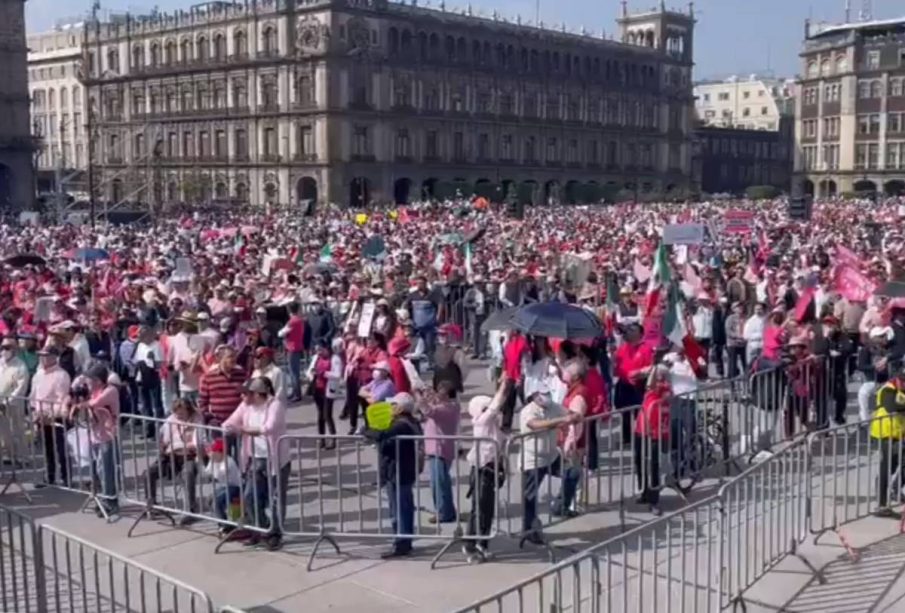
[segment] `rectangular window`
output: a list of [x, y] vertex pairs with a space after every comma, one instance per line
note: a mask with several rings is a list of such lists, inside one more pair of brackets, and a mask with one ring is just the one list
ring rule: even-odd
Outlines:
[[868, 144], [867, 161], [867, 165], [868, 169], [878, 169], [879, 153], [879, 144]]
[[513, 136], [510, 134], [504, 134], [501, 139], [500, 144], [500, 158], [505, 161], [511, 161], [513, 158]]
[[243, 160], [248, 158], [248, 142], [246, 129], [237, 129], [234, 136], [235, 140], [234, 145], [235, 155], [237, 159]]
[[210, 146], [210, 137], [209, 132], [205, 131], [201, 131], [199, 134], [199, 156], [203, 158], [209, 157], [211, 153]]
[[887, 132], [896, 133], [901, 131], [902, 127], [902, 114], [898, 113], [889, 113], [887, 117]]
[[478, 158], [482, 160], [489, 159], [491, 155], [490, 148], [490, 141], [488, 133], [480, 133], [478, 136]]
[[408, 157], [411, 155], [410, 148], [410, 139], [408, 129], [399, 129], [396, 134], [395, 153], [396, 157]]
[[464, 132], [455, 132], [453, 135], [453, 155], [454, 159], [459, 160], [465, 159], [466, 155], [464, 143]]
[[265, 158], [275, 158], [278, 154], [277, 131], [273, 128], [267, 128], [264, 130], [263, 141], [263, 154]]
[[218, 130], [215, 132], [214, 151], [214, 155], [219, 159], [228, 155], [227, 149], [226, 132], [223, 130]]
[[426, 131], [425, 138], [425, 157], [432, 159], [435, 159], [439, 157], [438, 132], [434, 130]]
[[730, 96], [728, 92], [720, 92], [718, 95], [718, 100], [721, 101], [729, 101], [730, 97]]
[[551, 94], [547, 96], [546, 105], [546, 119], [559, 119], [560, 113], [559, 102], [558, 95]]
[[297, 148], [298, 155], [306, 159], [314, 156], [316, 152], [315, 151], [312, 126], [306, 125], [299, 126]]
[[558, 151], [558, 143], [556, 137], [552, 137], [547, 139], [546, 151], [546, 161], [558, 161], [559, 154]]
[[870, 115], [859, 115], [857, 118], [858, 130], [858, 134], [865, 135], [870, 133]]
[[600, 163], [599, 148], [599, 144], [597, 140], [593, 140], [588, 142], [588, 147], [587, 162], [590, 164], [596, 165]]
[[193, 134], [187, 131], [183, 133], [183, 155], [187, 158], [191, 158], [195, 156], [194, 149], [194, 143]]
[[865, 169], [867, 162], [867, 144], [857, 144], [855, 150], [855, 169]]
[[880, 60], [881, 58], [879, 50], [873, 50], [867, 52], [867, 57], [866, 65], [869, 70], [875, 70], [880, 68]]
[[880, 114], [870, 114], [870, 134], [879, 134], [880, 130]]
[[899, 165], [899, 143], [888, 143], [887, 146], [886, 169], [897, 169]]
[[174, 158], [178, 156], [178, 138], [176, 132], [169, 132], [167, 140], [166, 156], [169, 158]]
[[353, 147], [352, 154], [358, 156], [365, 156], [370, 154], [370, 144], [368, 127], [364, 126], [358, 126], [354, 128], [353, 135]]

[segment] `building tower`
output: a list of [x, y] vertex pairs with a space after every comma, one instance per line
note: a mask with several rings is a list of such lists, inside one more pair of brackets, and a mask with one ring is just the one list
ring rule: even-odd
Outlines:
[[689, 13], [684, 13], [668, 10], [662, 0], [658, 9], [637, 13], [629, 13], [627, 0], [622, 0], [622, 13], [618, 21], [622, 42], [661, 50], [679, 62], [691, 64], [693, 58], [694, 3], [689, 3]]
[[0, 212], [31, 209], [34, 199], [33, 153], [35, 149], [31, 131], [27, 70], [27, 49], [24, 22], [24, 0], [3, 0], [0, 4]]

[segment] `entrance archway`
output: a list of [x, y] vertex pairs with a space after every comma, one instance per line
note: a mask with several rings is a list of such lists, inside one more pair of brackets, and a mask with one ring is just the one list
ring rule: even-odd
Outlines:
[[564, 199], [567, 204], [578, 204], [584, 201], [584, 195], [581, 183], [577, 181], [573, 180], [566, 183], [564, 194]]
[[240, 202], [247, 202], [248, 198], [248, 189], [246, 183], [238, 183], [235, 187], [235, 193], [236, 199]]
[[815, 192], [815, 187], [813, 181], [809, 180], [804, 180], [802, 183], [802, 193], [809, 196], [813, 196]]
[[12, 175], [10, 168], [6, 165], [0, 164], [0, 207], [9, 208], [11, 196], [13, 192]]
[[222, 182], [218, 182], [215, 187], [215, 198], [218, 200], [225, 200], [227, 197], [227, 188], [226, 184]]
[[877, 190], [877, 186], [874, 182], [870, 180], [862, 179], [863, 180], [856, 181], [853, 186], [854, 191], [859, 194], [875, 194]]
[[370, 201], [370, 181], [365, 177], [354, 177], [350, 183], [349, 192], [349, 206], [353, 208], [359, 208], [367, 206]]
[[560, 191], [560, 185], [558, 181], [554, 180], [550, 180], [545, 184], [544, 191], [544, 200], [545, 204], [558, 204], [561, 198]]
[[829, 198], [837, 195], [838, 187], [836, 181], [832, 180], [827, 180], [826, 194]]
[[521, 201], [532, 205], [537, 204], [538, 196], [538, 185], [536, 181], [532, 180], [522, 182], [519, 186], [519, 197]]
[[409, 204], [410, 192], [412, 184], [412, 180], [408, 178], [399, 178], [394, 183], [393, 191], [394, 193], [394, 202], [397, 204]]
[[517, 188], [515, 182], [509, 179], [505, 179], [501, 181], [501, 198], [503, 202], [507, 201], [511, 197], [518, 198]]
[[317, 181], [311, 177], [301, 177], [297, 184], [297, 199], [300, 204], [306, 201], [316, 202], [318, 198], [318, 188]]
[[111, 202], [114, 204], [121, 202], [124, 194], [124, 189], [122, 180], [118, 179], [114, 179], [111, 184], [110, 195]]
[[905, 195], [905, 181], [899, 180], [892, 180], [884, 183], [884, 194], [891, 196], [900, 196]]
[[475, 196], [485, 198], [492, 202], [496, 202], [500, 200], [499, 190], [499, 186], [495, 185], [489, 179], [481, 178], [475, 182], [473, 189]]
[[583, 201], [588, 204], [595, 204], [599, 203], [603, 195], [603, 188], [595, 181], [590, 181], [583, 186], [584, 196]]
[[276, 184], [271, 182], [266, 184], [264, 188], [265, 198], [268, 203], [272, 203], [275, 201], [277, 193], [277, 188]]
[[435, 197], [436, 186], [439, 179], [433, 177], [426, 179], [422, 182], [421, 195], [423, 199], [431, 199]]

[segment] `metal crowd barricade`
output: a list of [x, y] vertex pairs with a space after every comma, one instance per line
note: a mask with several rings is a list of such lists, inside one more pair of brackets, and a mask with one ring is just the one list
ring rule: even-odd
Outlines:
[[811, 487], [812, 509], [809, 526], [815, 543], [826, 533], [835, 533], [854, 561], [858, 558], [857, 552], [851, 546], [842, 528], [847, 524], [874, 514], [885, 514], [897, 517], [890, 509], [904, 500], [903, 489], [905, 482], [903, 475], [903, 438], [874, 438], [893, 421], [890, 417], [874, 417], [867, 421], [848, 424], [810, 435], [808, 439], [812, 456], [813, 470]]
[[[143, 519], [166, 518], [175, 526], [177, 517], [185, 524], [201, 521], [212, 522], [220, 527], [220, 540], [215, 551], [238, 535], [249, 532], [265, 535], [278, 533], [278, 522], [273, 519], [281, 500], [285, 504], [285, 493], [271, 491], [281, 487], [275, 479], [271, 450], [266, 437], [231, 434], [221, 427], [206, 425], [200, 421], [180, 422], [172, 417], [165, 419], [134, 416], [125, 417], [120, 429], [121, 469], [121, 494], [125, 502], [139, 506], [142, 510], [129, 529], [130, 537]], [[261, 454], [262, 444], [267, 453], [265, 473], [271, 477], [265, 483], [258, 470], [243, 460], [242, 445], [247, 446], [253, 453]], [[223, 439], [225, 451], [218, 467], [210, 451], [211, 444], [218, 439]], [[215, 480], [214, 473], [227, 476], [226, 482]], [[238, 475], [238, 483], [229, 483], [229, 474]]]
[[182, 582], [53, 527], [45, 525], [37, 526], [34, 521], [22, 513], [0, 506], [0, 605], [3, 611], [31, 612], [66, 611], [73, 613], [92, 613], [109, 610], [123, 610], [144, 613], [163, 611], [184, 611], [188, 613], [213, 613], [214, 606], [208, 595]]
[[[286, 444], [293, 459], [292, 475], [294, 484], [289, 493], [290, 507], [282, 522], [282, 531], [287, 536], [316, 539], [308, 561], [309, 571], [322, 543], [327, 542], [339, 553], [339, 539], [404, 541], [413, 539], [446, 542], [433, 559], [431, 569], [457, 543], [469, 546], [487, 541], [498, 534], [500, 520], [498, 486], [502, 464], [499, 444], [491, 439], [466, 436], [399, 436], [374, 442], [362, 436], [285, 435], [279, 444]], [[441, 464], [423, 453], [427, 443], [452, 447], [452, 462]], [[482, 450], [481, 457], [487, 458], [479, 472], [464, 459], [465, 453], [478, 445]], [[403, 462], [387, 462], [388, 458], [406, 458], [406, 464], [415, 467], [414, 481], [409, 489], [405, 483], [412, 475], [403, 474]], [[439, 518], [437, 506], [443, 496], [453, 507], [453, 517]], [[401, 526], [406, 517], [398, 518], [393, 509], [411, 508], [411, 526]], [[462, 514], [470, 497], [471, 503], [467, 526]]]
[[744, 593], [788, 555], [796, 555], [823, 582], [820, 574], [798, 550], [808, 535], [810, 460], [808, 440], [799, 439], [772, 457], [753, 466], [721, 488], [718, 495], [721, 504], [720, 549], [719, 566], [722, 572], [720, 608], [744, 604]]
[[594, 611], [646, 613], [660, 611], [699, 611], [716, 610], [719, 584], [720, 502], [719, 497], [710, 497], [596, 545], [502, 591], [459, 610], [458, 613], [478, 613], [493, 611]]

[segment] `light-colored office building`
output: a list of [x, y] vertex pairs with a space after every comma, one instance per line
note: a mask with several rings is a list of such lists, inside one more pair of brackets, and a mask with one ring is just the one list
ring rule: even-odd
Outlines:
[[804, 193], [826, 196], [850, 192], [905, 194], [905, 17], [897, 19], [832, 25], [806, 25], [801, 62], [800, 96], [797, 101], [795, 138], [797, 147], [795, 164], [797, 184]]
[[695, 109], [698, 120], [704, 125], [714, 127], [778, 131], [780, 129], [781, 118], [794, 112], [795, 81], [759, 77], [755, 74], [746, 78], [733, 77], [718, 81], [703, 81], [694, 85]]
[[87, 143], [85, 105], [86, 98], [80, 79], [82, 55], [83, 31], [81, 24], [61, 27], [53, 31], [27, 36], [29, 91], [31, 99], [32, 133], [41, 140], [42, 146], [37, 158], [37, 170], [49, 171], [60, 167], [66, 169], [83, 169], [87, 167]]
[[387, 0], [249, 0], [241, 3], [213, 2], [189, 10], [87, 24], [85, 44], [88, 93], [97, 112], [98, 197], [116, 201], [230, 201], [295, 204], [309, 200], [356, 205], [369, 202], [405, 202], [438, 193], [439, 185], [458, 185], [463, 192], [529, 193], [532, 202], [589, 200], [603, 187], [679, 195], [689, 188], [691, 154], [693, 15], [660, 8], [633, 15], [624, 4], [616, 40], [596, 34], [537, 27], [495, 14]]

